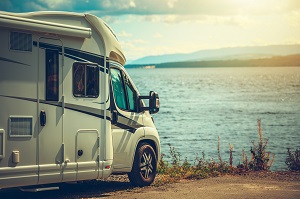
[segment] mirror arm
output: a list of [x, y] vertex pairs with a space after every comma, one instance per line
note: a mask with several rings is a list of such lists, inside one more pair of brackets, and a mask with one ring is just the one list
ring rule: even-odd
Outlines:
[[147, 107], [141, 107], [140, 105], [139, 109], [140, 111], [144, 111], [146, 110], [150, 112], [150, 114], [153, 114], [158, 112], [159, 110], [159, 98], [157, 93], [153, 91], [150, 91], [149, 96], [140, 96], [139, 95], [138, 100], [141, 105], [141, 100], [144, 99], [148, 99], [149, 101], [149, 106]]
[[139, 96], [138, 98], [139, 100], [142, 99], [150, 99], [150, 96]]
[[[140, 103], [142, 99], [146, 99], [150, 100], [150, 96], [139, 96], [138, 99], [139, 103]], [[150, 107], [139, 107], [140, 109], [140, 111], [149, 111], [150, 109]]]

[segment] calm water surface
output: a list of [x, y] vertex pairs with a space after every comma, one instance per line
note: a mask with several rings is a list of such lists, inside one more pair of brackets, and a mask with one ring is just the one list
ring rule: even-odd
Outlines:
[[164, 69], [128, 69], [129, 73], [142, 95], [148, 95], [149, 90], [154, 90], [159, 93], [161, 105], [160, 113], [153, 115], [161, 140], [162, 153], [169, 154], [169, 144], [181, 153], [182, 159], [186, 157], [193, 162], [197, 156], [202, 157], [203, 150], [207, 159], [213, 158], [217, 160], [218, 135], [220, 136], [222, 157], [227, 162], [229, 158], [229, 143], [234, 146], [234, 164], [237, 165], [241, 160], [241, 155], [243, 148], [250, 159], [251, 141], [258, 141], [257, 124], [257, 119], [261, 118], [264, 138], [268, 138], [269, 142], [267, 150], [275, 154], [275, 160], [272, 170], [278, 170], [287, 169], [285, 162], [288, 146], [294, 150], [300, 146], [300, 67], [264, 67], [242, 68], [208, 68]]

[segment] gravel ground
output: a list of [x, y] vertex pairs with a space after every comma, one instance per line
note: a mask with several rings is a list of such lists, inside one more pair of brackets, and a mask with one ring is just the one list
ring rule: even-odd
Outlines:
[[60, 184], [60, 190], [48, 191], [34, 193], [22, 192], [17, 189], [8, 189], [0, 190], [0, 199], [11, 198], [81, 198], [98, 198], [107, 197], [112, 199], [117, 198], [164, 198], [168, 199], [181, 198], [228, 198], [232, 199], [237, 198], [300, 198], [300, 172], [256, 172], [244, 175], [226, 176], [200, 180], [181, 180], [180, 182], [158, 186], [153, 186], [141, 188], [135, 188], [131, 186], [126, 175], [111, 176], [104, 181], [90, 181], [74, 184]]

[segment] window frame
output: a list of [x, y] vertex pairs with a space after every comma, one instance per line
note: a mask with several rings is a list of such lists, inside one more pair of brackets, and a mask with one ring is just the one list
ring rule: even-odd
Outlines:
[[[85, 62], [74, 62], [72, 68], [72, 92], [74, 97], [79, 98], [98, 98], [100, 94], [100, 69], [99, 65], [95, 63]], [[82, 65], [84, 69], [83, 72], [83, 80], [84, 78], [83, 86], [83, 90], [84, 90], [83, 94], [81, 94], [75, 93], [75, 85], [79, 84], [77, 83], [75, 83], [75, 67], [79, 65]], [[95, 68], [97, 72], [94, 75], [94, 77], [96, 77], [94, 84], [96, 87], [96, 94], [92, 95], [93, 94], [88, 93], [88, 87], [89, 81], [87, 77], [88, 75], [88, 67], [92, 68], [93, 67]]]

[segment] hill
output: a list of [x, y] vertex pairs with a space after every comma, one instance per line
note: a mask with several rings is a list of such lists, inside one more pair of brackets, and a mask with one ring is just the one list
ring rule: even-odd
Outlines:
[[230, 60], [223, 60], [201, 61], [195, 61], [177, 62], [173, 62], [157, 64], [133, 64], [127, 65], [124, 67], [129, 68], [190, 68], [211, 67], [249, 67], [270, 66], [300, 66], [300, 54], [296, 54], [294, 55], [278, 56], [274, 56], [270, 58], [249, 59], [245, 60], [236, 59]]
[[264, 46], [242, 47], [226, 48], [206, 50], [202, 50], [187, 54], [172, 54], [153, 56], [148, 56], [127, 63], [131, 65], [150, 64], [157, 64], [171, 62], [196, 61], [220, 60], [228, 60], [237, 59], [241, 60], [248, 59], [269, 58], [274, 56], [278, 56], [283, 55], [281, 56], [296, 54], [300, 54], [300, 45], [272, 45], [268, 46]]

